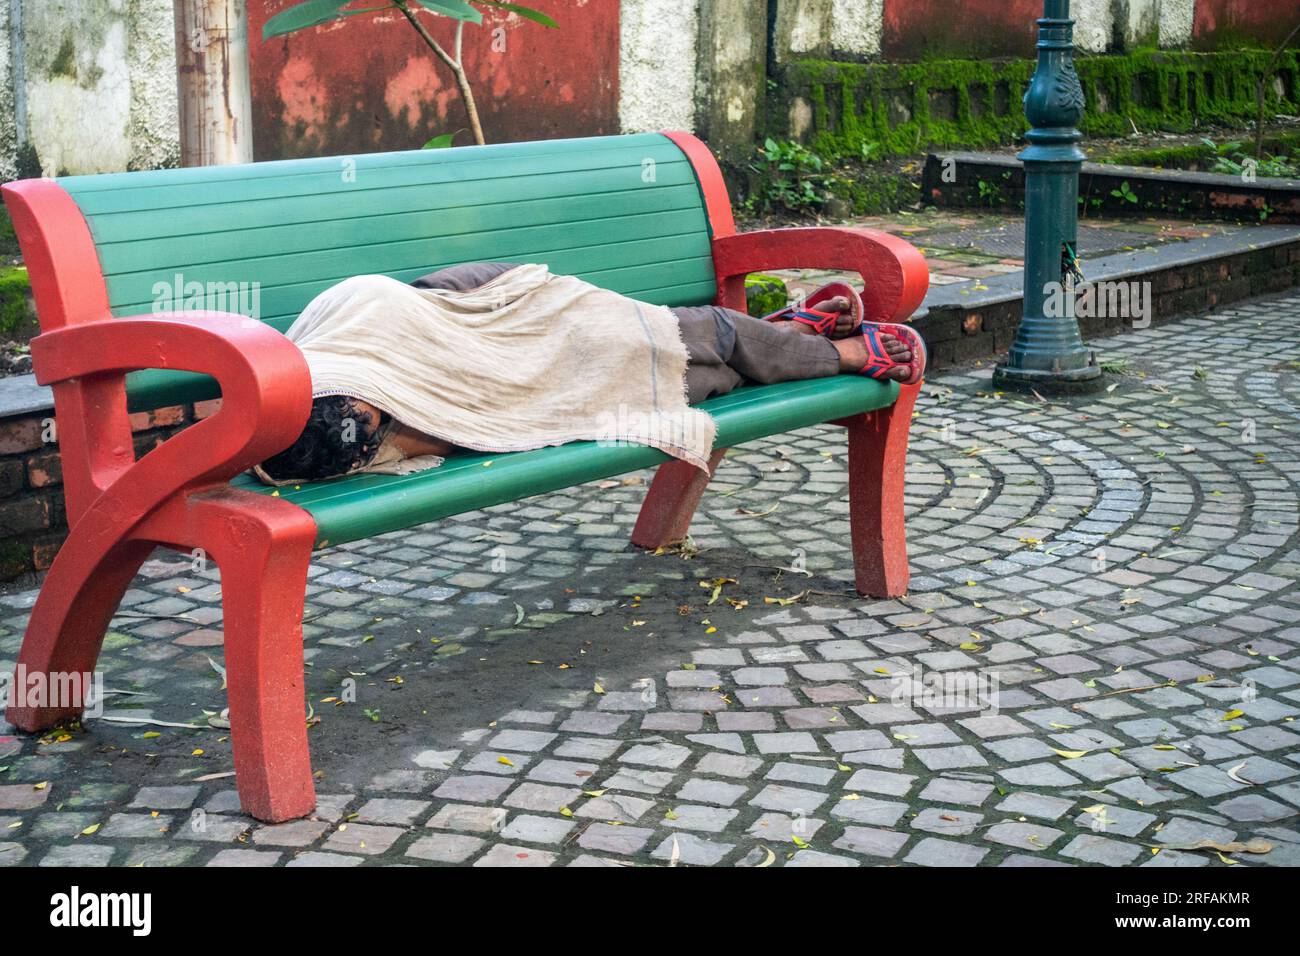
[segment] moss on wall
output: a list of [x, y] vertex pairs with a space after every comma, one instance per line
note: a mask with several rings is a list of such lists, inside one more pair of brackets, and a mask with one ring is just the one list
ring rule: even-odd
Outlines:
[[17, 332], [33, 317], [29, 303], [30, 285], [27, 269], [23, 267], [2, 267], [0, 271], [0, 336], [11, 336]]
[[[864, 146], [876, 144], [877, 156], [913, 155], [929, 147], [975, 148], [1013, 142], [1028, 129], [1021, 102], [1035, 65], [1029, 59], [998, 61], [940, 60], [903, 64], [865, 64], [803, 59], [787, 65], [768, 108], [767, 135], [808, 143], [819, 155], [832, 160], [861, 157]], [[1127, 135], [1135, 124], [1140, 129], [1185, 132], [1209, 125], [1242, 126], [1256, 114], [1255, 87], [1270, 55], [1260, 50], [1199, 53], [1141, 50], [1118, 56], [1080, 57], [1077, 62], [1088, 106], [1081, 129], [1088, 136]], [[1300, 62], [1294, 52], [1284, 54], [1266, 94], [1268, 114], [1300, 112]]]
[[746, 277], [745, 286], [748, 315], [759, 317], [764, 316], [786, 307], [789, 297], [785, 282], [778, 277], [762, 274], [752, 274]]

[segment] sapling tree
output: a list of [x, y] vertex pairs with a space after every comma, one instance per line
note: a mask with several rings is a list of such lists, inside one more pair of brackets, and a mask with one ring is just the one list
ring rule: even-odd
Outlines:
[[[512, 13], [548, 28], [557, 28], [556, 22], [545, 13], [519, 4], [494, 0], [394, 0], [376, 5], [374, 0], [359, 8], [354, 5], [367, 0], [304, 0], [270, 18], [263, 28], [263, 39], [289, 34], [344, 18], [387, 11], [398, 11], [439, 59], [453, 74], [467, 113], [470, 129], [477, 145], [485, 143], [473, 90], [463, 64], [463, 35], [465, 23], [482, 24], [482, 8], [494, 8]], [[432, 35], [420, 17], [424, 11], [456, 21], [454, 39], [450, 51]], [[429, 146], [450, 146], [454, 133], [431, 139]]]

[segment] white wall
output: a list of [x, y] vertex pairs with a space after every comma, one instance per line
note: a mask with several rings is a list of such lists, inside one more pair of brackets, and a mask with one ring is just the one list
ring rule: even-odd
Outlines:
[[1192, 38], [1196, 0], [1156, 0], [1159, 6], [1158, 12], [1159, 22], [1159, 46], [1166, 48], [1178, 47], [1188, 45]]
[[[92, 173], [174, 165], [179, 157], [172, 5], [171, 0], [5, 0], [6, 16], [21, 14], [23, 57], [11, 65], [7, 91], [12, 98], [16, 84], [22, 84], [25, 106], [26, 141], [34, 147], [44, 175]], [[0, 150], [5, 148], [5, 131], [0, 126]], [[13, 147], [2, 154], [12, 158]]]
[[880, 54], [883, 25], [884, 0], [832, 0], [830, 40], [833, 52], [863, 59]]
[[9, 0], [0, 0], [0, 181], [16, 178], [16, 155], [18, 135], [12, 69]]
[[673, 129], [694, 130], [696, 125], [695, 86], [698, 54], [699, 0], [622, 0], [620, 18], [620, 75], [619, 114], [621, 128], [627, 132]]

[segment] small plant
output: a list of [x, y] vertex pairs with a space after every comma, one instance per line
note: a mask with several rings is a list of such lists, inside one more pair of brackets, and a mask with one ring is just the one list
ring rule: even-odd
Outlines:
[[1271, 178], [1300, 178], [1300, 157], [1292, 157], [1285, 155], [1263, 155], [1257, 158], [1248, 154], [1242, 142], [1230, 142], [1219, 145], [1209, 138], [1201, 140], [1207, 149], [1210, 172], [1238, 176], [1250, 181], [1258, 177]]
[[992, 207], [1002, 205], [1004, 200], [1002, 192], [998, 185], [981, 179], [977, 184], [980, 196], [981, 204]]
[[790, 142], [780, 142], [769, 137], [759, 152], [759, 159], [751, 168], [762, 178], [753, 200], [765, 213], [778, 206], [797, 213], [816, 213], [830, 197], [829, 187], [833, 178], [826, 170], [826, 164], [819, 155], [801, 144]]
[[1125, 375], [1129, 373], [1130, 364], [1128, 359], [1114, 359], [1101, 362], [1100, 366], [1103, 372], [1110, 374]]
[[1127, 202], [1135, 204], [1139, 202], [1138, 196], [1133, 192], [1128, 181], [1124, 181], [1119, 188], [1111, 191], [1112, 196]]

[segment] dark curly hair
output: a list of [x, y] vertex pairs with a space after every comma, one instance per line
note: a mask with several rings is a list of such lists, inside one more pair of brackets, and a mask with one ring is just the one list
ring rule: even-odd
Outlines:
[[373, 415], [355, 408], [351, 397], [343, 395], [321, 397], [313, 400], [311, 412], [303, 432], [293, 445], [264, 462], [261, 467], [275, 481], [301, 480], [314, 481], [342, 475], [370, 461], [380, 445], [379, 432], [383, 421], [376, 422]]

